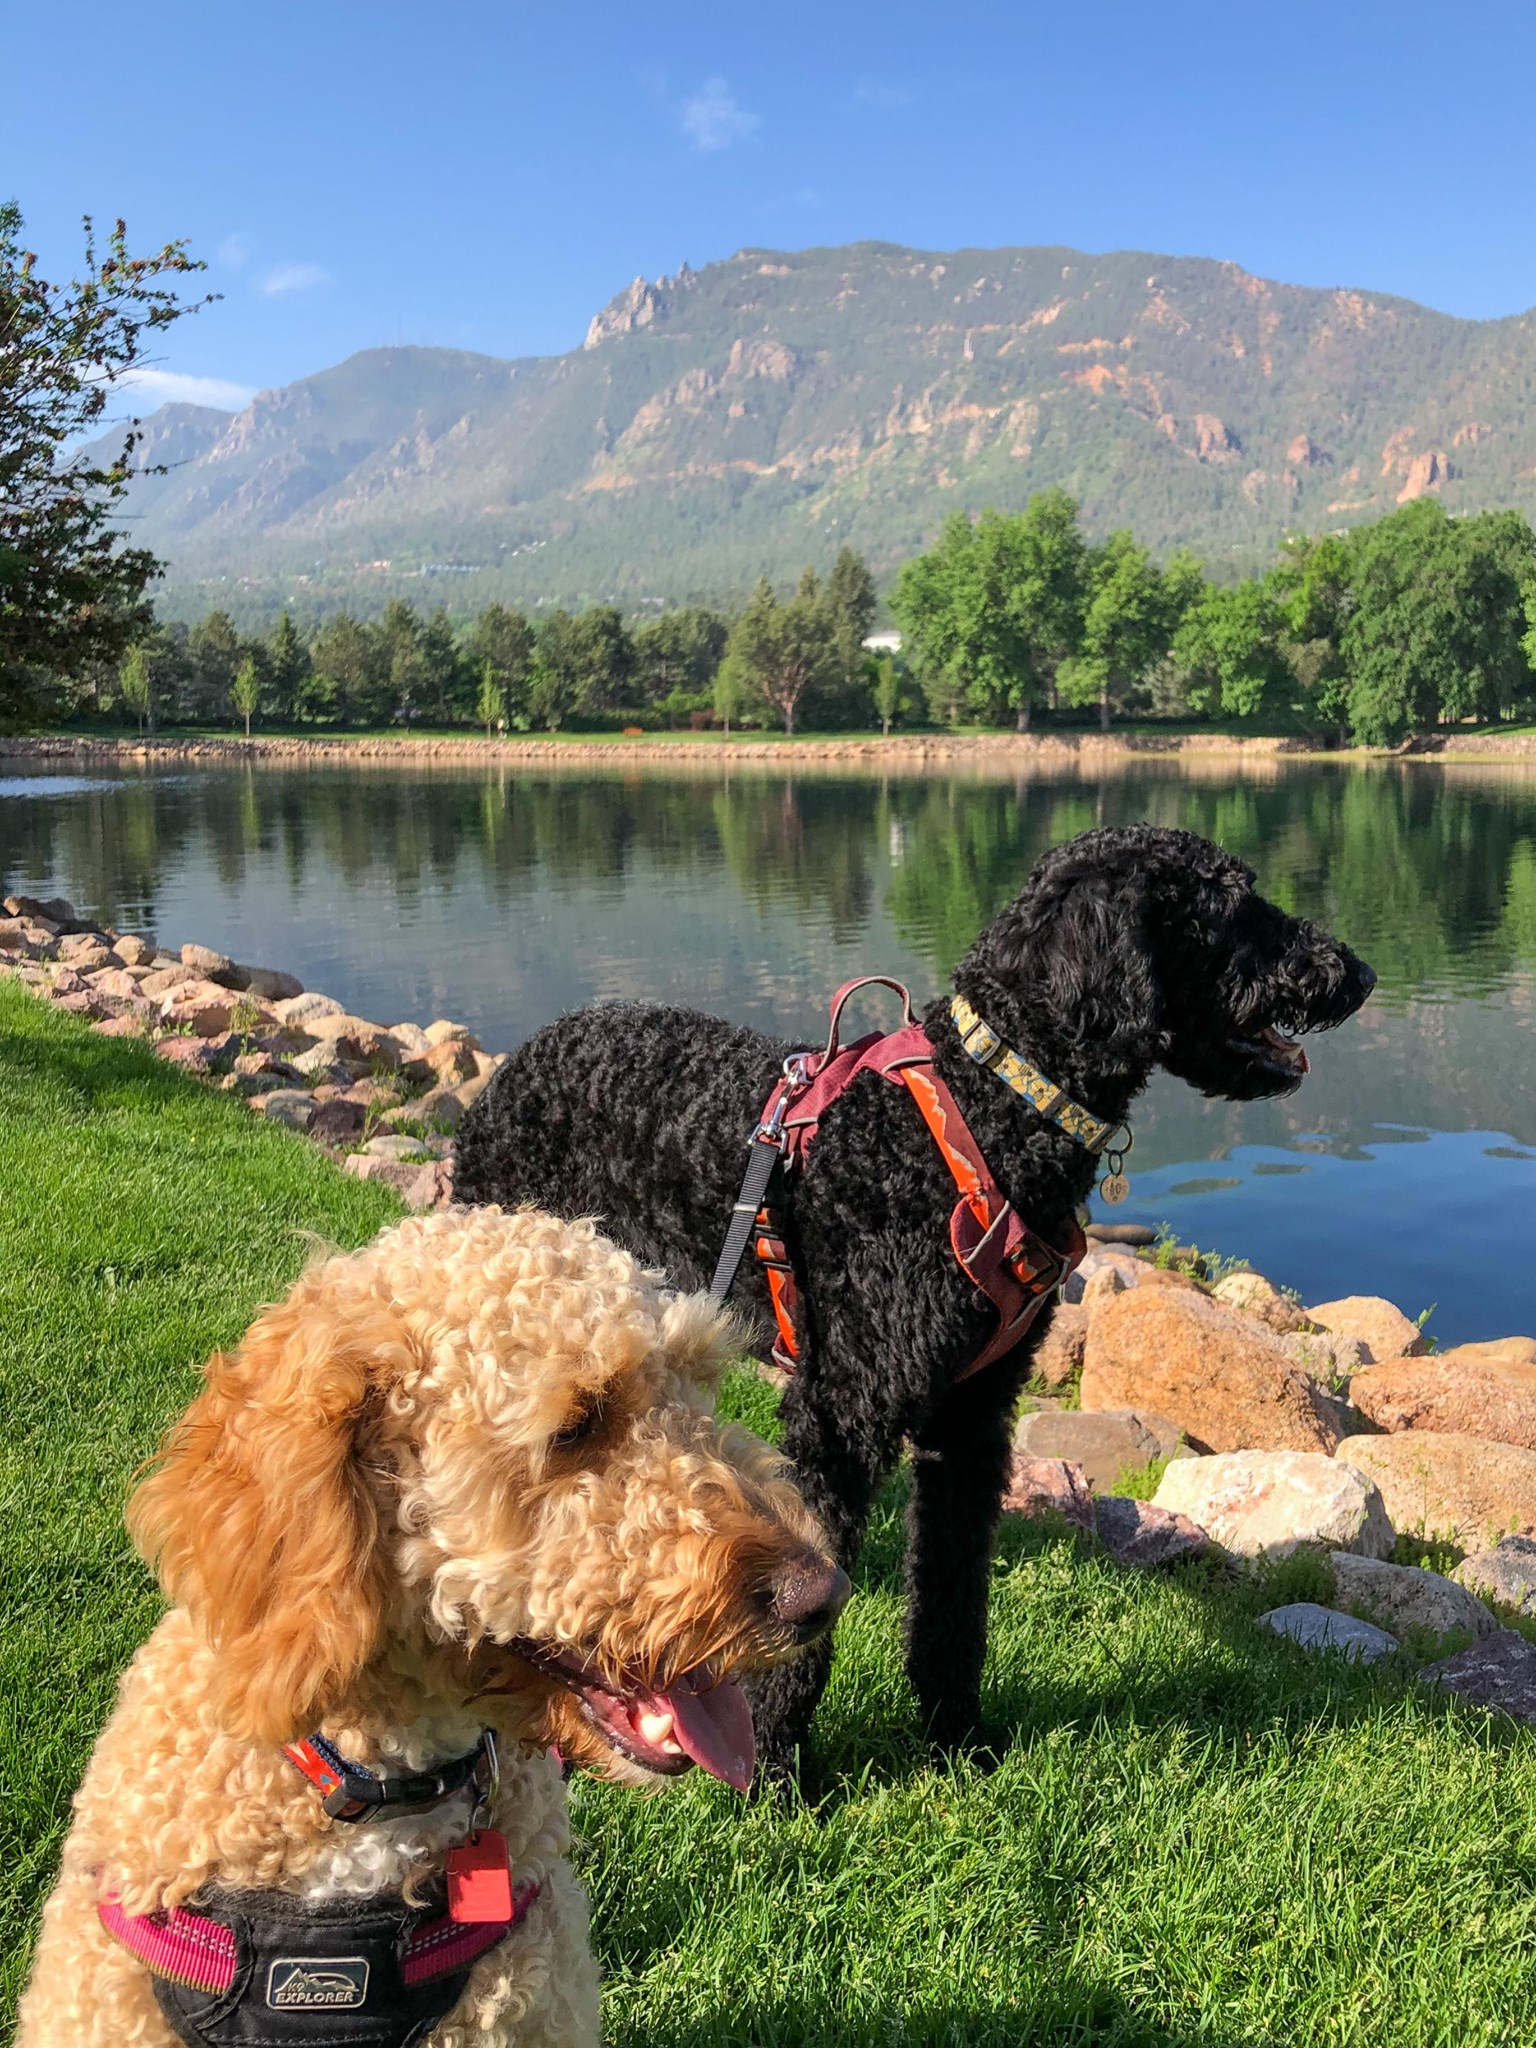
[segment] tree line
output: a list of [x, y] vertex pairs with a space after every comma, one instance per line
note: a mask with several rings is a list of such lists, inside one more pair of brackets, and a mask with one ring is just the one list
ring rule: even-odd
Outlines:
[[225, 612], [215, 610], [195, 625], [160, 623], [134, 643], [122, 661], [88, 667], [75, 694], [82, 708], [95, 716], [127, 715], [142, 727], [265, 723], [355, 730], [388, 726], [481, 727], [488, 732], [590, 728], [781, 724], [787, 730], [862, 725], [879, 716], [890, 663], [868, 656], [863, 645], [876, 611], [875, 583], [862, 556], [845, 547], [823, 581], [808, 567], [793, 595], [782, 599], [765, 580], [734, 619], [702, 606], [683, 607], [634, 623], [612, 605], [552, 611], [537, 622], [498, 602], [459, 628], [441, 606], [428, 615], [395, 598], [376, 621], [339, 613], [305, 634], [286, 610], [268, 635], [241, 635]]
[[1385, 745], [1446, 722], [1493, 722], [1536, 712], [1536, 536], [1518, 511], [1450, 518], [1429, 498], [1345, 534], [1288, 537], [1271, 569], [1233, 584], [1214, 583], [1188, 553], [1159, 563], [1124, 530], [1090, 543], [1068, 494], [1050, 489], [1017, 514], [953, 515], [932, 548], [901, 568], [889, 601], [904, 638], [901, 656], [865, 649], [878, 601], [864, 558], [844, 547], [823, 582], [810, 567], [787, 598], [762, 582], [736, 617], [691, 605], [633, 624], [612, 605], [530, 619], [497, 603], [458, 629], [442, 607], [426, 617], [397, 599], [373, 622], [337, 614], [306, 636], [286, 612], [267, 637], [242, 637], [218, 610], [193, 627], [162, 625], [136, 643], [118, 669], [99, 664], [86, 680], [91, 709], [178, 724], [267, 723], [360, 729], [394, 724], [518, 729], [782, 726], [786, 732], [900, 724], [991, 725], [1121, 718], [1254, 721], [1360, 744]]
[[901, 658], [865, 649], [878, 598], [864, 558], [844, 547], [824, 580], [810, 567], [788, 597], [763, 582], [734, 617], [696, 604], [631, 623], [611, 604], [529, 618], [498, 603], [464, 626], [396, 599], [376, 621], [339, 614], [306, 631], [286, 611], [270, 634], [243, 637], [221, 610], [192, 627], [155, 621], [147, 592], [161, 565], [114, 524], [138, 463], [141, 423], [130, 419], [115, 457], [90, 438], [105, 422], [108, 397], [164, 329], [210, 302], [179, 295], [200, 265], [176, 242], [145, 258], [131, 255], [122, 221], [102, 244], [86, 220], [83, 276], [49, 283], [23, 244], [19, 210], [0, 204], [0, 723], [53, 722], [83, 713], [156, 723], [376, 727], [394, 723], [554, 731], [566, 726], [781, 725], [787, 731], [909, 722], [993, 724], [1079, 716], [1259, 720], [1364, 744], [1386, 744], [1446, 722], [1503, 720], [1536, 711], [1536, 536], [1515, 510], [1451, 518], [1429, 497], [1346, 533], [1289, 536], [1269, 570], [1236, 582], [1212, 581], [1188, 552], [1159, 562], [1124, 529], [1091, 543], [1067, 492], [1047, 489], [1018, 514], [953, 514], [930, 549], [902, 566], [889, 598], [904, 640]]
[[1385, 745], [1446, 722], [1500, 720], [1536, 710], [1536, 536], [1522, 513], [1508, 510], [1452, 519], [1429, 497], [1343, 534], [1289, 536], [1269, 570], [1229, 585], [1210, 581], [1194, 556], [1178, 552], [1161, 565], [1124, 529], [1090, 545], [1065, 491], [1039, 493], [1019, 515], [952, 516], [932, 549], [903, 566], [890, 600], [934, 716], [1029, 724], [1037, 712], [1095, 706], [1106, 730], [1114, 716], [1260, 720], [1365, 745]]

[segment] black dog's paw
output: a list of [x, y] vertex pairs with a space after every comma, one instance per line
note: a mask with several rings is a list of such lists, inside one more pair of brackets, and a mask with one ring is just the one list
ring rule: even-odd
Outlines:
[[988, 1776], [1001, 1765], [1009, 1747], [1009, 1738], [1005, 1732], [992, 1729], [978, 1721], [969, 1721], [960, 1726], [935, 1725], [929, 1732], [928, 1743], [929, 1754], [934, 1763], [942, 1768], [955, 1769], [963, 1764]]

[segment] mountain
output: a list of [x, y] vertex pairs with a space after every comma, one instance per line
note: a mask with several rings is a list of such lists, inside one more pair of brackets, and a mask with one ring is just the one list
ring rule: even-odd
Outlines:
[[793, 253], [750, 248], [700, 271], [635, 282], [594, 317], [583, 345], [565, 355], [509, 361], [437, 347], [376, 349], [257, 399], [237, 416], [169, 405], [150, 419], [147, 456], [176, 466], [133, 487], [134, 534], [169, 559], [166, 609], [374, 606], [395, 592], [465, 610], [499, 596], [527, 603], [613, 598], [623, 603], [739, 594], [763, 571], [780, 580], [851, 541], [887, 574], [955, 508], [1017, 507], [1047, 484], [1070, 488], [1095, 532], [1126, 523], [1158, 550], [1191, 545], [1219, 572], [1265, 557], [1288, 527], [1341, 528], [1431, 491], [1452, 511], [1515, 504], [1536, 515], [1536, 313], [1474, 323], [1379, 294], [1286, 286], [1211, 260], [1045, 248], [938, 253], [867, 243]]

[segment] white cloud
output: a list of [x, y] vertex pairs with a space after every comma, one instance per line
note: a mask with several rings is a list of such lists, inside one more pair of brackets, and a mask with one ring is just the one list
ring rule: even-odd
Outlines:
[[232, 411], [243, 409], [255, 394], [253, 388], [229, 380], [149, 368], [138, 368], [126, 372], [118, 382], [118, 389], [131, 389], [149, 404], [184, 403]]
[[685, 102], [682, 112], [682, 127], [701, 151], [714, 152], [727, 148], [753, 134], [761, 125], [760, 117], [740, 106], [724, 79], [717, 76], [706, 80], [695, 94]]
[[220, 267], [238, 270], [244, 267], [251, 253], [251, 237], [243, 232], [235, 232], [224, 238], [215, 250], [215, 260]]
[[261, 291], [267, 295], [279, 295], [305, 291], [331, 283], [330, 274], [317, 263], [295, 262], [282, 265], [267, 274], [261, 281]]
[[865, 78], [858, 81], [854, 87], [853, 98], [856, 102], [872, 106], [883, 111], [896, 111], [914, 104], [918, 96], [914, 89], [885, 81]]

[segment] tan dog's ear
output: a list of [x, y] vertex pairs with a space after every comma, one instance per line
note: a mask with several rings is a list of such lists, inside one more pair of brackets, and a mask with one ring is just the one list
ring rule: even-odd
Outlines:
[[129, 1531], [170, 1598], [187, 1607], [215, 1649], [219, 1718], [231, 1732], [254, 1740], [285, 1741], [309, 1732], [354, 1682], [376, 1647], [387, 1592], [375, 1502], [356, 1455], [357, 1427], [372, 1386], [389, 1377], [409, 1347], [398, 1320], [374, 1305], [328, 1303], [323, 1267], [253, 1326], [236, 1354], [209, 1361], [205, 1389], [168, 1433], [153, 1467], [129, 1504]]

